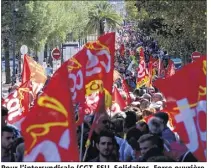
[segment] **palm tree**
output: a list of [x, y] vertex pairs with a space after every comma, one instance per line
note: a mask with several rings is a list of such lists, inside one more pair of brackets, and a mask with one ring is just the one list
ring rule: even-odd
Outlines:
[[99, 4], [95, 4], [91, 9], [89, 12], [89, 20], [87, 26], [87, 32], [89, 33], [93, 33], [97, 31], [98, 35], [99, 36], [103, 34], [104, 34], [105, 23], [105, 21], [108, 26], [109, 27], [113, 29], [117, 27], [116, 26], [121, 24], [122, 20], [122, 18], [113, 10], [112, 5], [111, 5], [107, 2], [102, 2], [102, 0]]

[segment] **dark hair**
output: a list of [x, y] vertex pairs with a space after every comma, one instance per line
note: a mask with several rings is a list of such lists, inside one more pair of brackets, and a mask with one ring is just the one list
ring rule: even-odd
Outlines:
[[176, 161], [171, 158], [166, 156], [152, 156], [154, 157], [149, 157], [151, 158], [147, 159], [147, 162], [174, 162]]
[[1, 135], [3, 132], [7, 132], [14, 133], [13, 127], [12, 129], [10, 126], [3, 126], [1, 130]]
[[138, 129], [135, 127], [133, 127], [129, 129], [126, 136], [126, 140], [129, 141], [132, 137], [136, 139], [137, 142], [138, 140], [140, 137], [141, 135], [142, 137], [142, 132]]
[[169, 119], [169, 117], [167, 113], [163, 112], [158, 112], [154, 114], [154, 116], [159, 118], [163, 120], [165, 125], [166, 125]]
[[101, 136], [102, 137], [110, 137], [112, 139], [112, 143], [115, 144], [116, 142], [114, 134], [110, 131], [104, 130], [102, 131], [101, 131], [96, 140], [96, 144], [97, 142], [99, 144]]
[[2, 116], [7, 116], [8, 114], [8, 109], [6, 107], [2, 106], [1, 105], [2, 109], [1, 107]]
[[163, 152], [160, 148], [156, 147], [152, 147], [154, 148], [149, 149], [144, 155], [142, 159], [142, 161], [147, 161], [149, 158], [154, 157], [163, 156]]
[[124, 114], [126, 114], [125, 122], [125, 126], [126, 128], [130, 128], [136, 125], [136, 113], [132, 111], [128, 111]]
[[142, 143], [146, 141], [150, 141], [153, 145], [157, 145], [158, 148], [163, 151], [164, 149], [164, 142], [163, 141], [159, 136], [151, 134], [145, 134], [143, 135], [139, 138], [138, 143]]
[[149, 131], [149, 127], [147, 123], [143, 121], [139, 121], [135, 124], [141, 126], [141, 127], [145, 126], [146, 128], [146, 132], [148, 135]]

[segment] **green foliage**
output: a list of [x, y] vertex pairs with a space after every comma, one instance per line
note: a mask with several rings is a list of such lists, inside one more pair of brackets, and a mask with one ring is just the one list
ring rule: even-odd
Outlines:
[[[206, 14], [206, 1], [175, 1], [171, 0], [153, 1], [140, 0], [135, 3], [137, 10], [141, 13], [148, 13], [140, 16], [135, 20], [139, 22], [139, 28], [143, 30], [148, 34], [156, 39], [162, 48], [166, 49], [170, 55], [179, 55], [183, 57], [189, 57], [193, 51], [198, 50], [199, 52], [206, 53], [206, 21], [207, 23]], [[126, 8], [129, 15], [135, 18], [134, 12], [130, 12], [130, 8]]]
[[93, 5], [89, 11], [89, 20], [87, 24], [87, 32], [94, 33], [97, 31], [99, 35], [104, 33], [105, 21], [108, 26], [109, 27], [113, 29], [116, 28], [117, 25], [121, 24], [122, 20], [122, 18], [113, 10], [111, 5], [107, 2], [105, 1], [101, 1], [103, 2], [98, 2], [98, 3]]

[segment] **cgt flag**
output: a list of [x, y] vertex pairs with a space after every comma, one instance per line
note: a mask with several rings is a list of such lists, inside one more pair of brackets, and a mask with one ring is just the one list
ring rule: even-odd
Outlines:
[[34, 97], [36, 97], [37, 93], [41, 90], [46, 81], [47, 77], [46, 78], [45, 72], [42, 66], [35, 61], [30, 57], [26, 55], [24, 55], [24, 59], [22, 75], [22, 83], [23, 83], [30, 80], [32, 82], [32, 86], [33, 92]]
[[189, 64], [183, 68], [174, 75], [165, 79], [161, 79], [155, 82], [155, 86], [163, 93], [167, 100], [166, 105], [166, 109], [172, 119], [172, 123], [176, 132], [178, 133], [181, 139], [186, 145], [188, 148], [195, 156], [199, 161], [206, 161], [206, 145], [207, 141], [206, 136], [207, 132], [206, 123], [207, 119], [206, 114], [207, 113], [206, 106], [207, 106], [206, 93], [207, 86], [206, 85], [206, 59], [201, 59], [193, 63]]
[[140, 59], [138, 71], [136, 85], [137, 88], [139, 88], [147, 84], [148, 81], [149, 83], [149, 77], [148, 72], [146, 68], [146, 64], [144, 58], [144, 50], [141, 46], [140, 48]]
[[69, 93], [68, 77], [68, 60], [57, 70], [49, 82], [49, 84], [45, 87], [43, 92], [38, 98], [31, 110], [26, 117], [22, 124], [22, 129], [24, 137], [25, 143], [25, 152], [24, 161], [58, 161], [56, 162], [65, 161], [79, 161], [79, 157], [78, 146], [76, 139], [76, 129], [75, 120], [70, 91]]
[[124, 100], [116, 87], [114, 87], [113, 95], [112, 96], [112, 101], [113, 99], [111, 108], [112, 116], [113, 116], [117, 113], [121, 112], [121, 111], [125, 106], [126, 108], [126, 104]]
[[[90, 111], [90, 109], [94, 112], [93, 106], [89, 102], [97, 103], [92, 101], [91, 102], [93, 95], [98, 97], [100, 92], [105, 91], [105, 97], [106, 108], [110, 107], [112, 102], [112, 87], [113, 83], [114, 63], [115, 41], [115, 33], [109, 33], [99, 37], [97, 41], [85, 44], [84, 48], [73, 57], [69, 60], [68, 67], [68, 75], [69, 79], [70, 89], [72, 96], [73, 103], [80, 103], [81, 109], [78, 114], [79, 118], [76, 124], [80, 125], [83, 121], [84, 115], [85, 115], [84, 111]], [[87, 109], [87, 106], [92, 106], [91, 108]]]
[[26, 81], [26, 82], [22, 84], [7, 97], [2, 103], [2, 105], [6, 107], [8, 110], [8, 112], [7, 123], [15, 125], [17, 128], [21, 130], [21, 124], [25, 117], [28, 113], [29, 111], [30, 103], [33, 101], [31, 81]]

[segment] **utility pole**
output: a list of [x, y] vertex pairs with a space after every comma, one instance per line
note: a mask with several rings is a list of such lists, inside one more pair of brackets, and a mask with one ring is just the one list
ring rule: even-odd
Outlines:
[[15, 26], [16, 26], [15, 24], [16, 18], [15, 14], [18, 10], [16, 7], [15, 1], [13, 1], [12, 6], [12, 16], [13, 24], [12, 39], [12, 44], [13, 48], [12, 46], [13, 53], [12, 51], [13, 55], [13, 68], [12, 81], [12, 85], [14, 85], [16, 81], [16, 73], [15, 66], [16, 68], [15, 59], [15, 40], [16, 42], [15, 33]]

